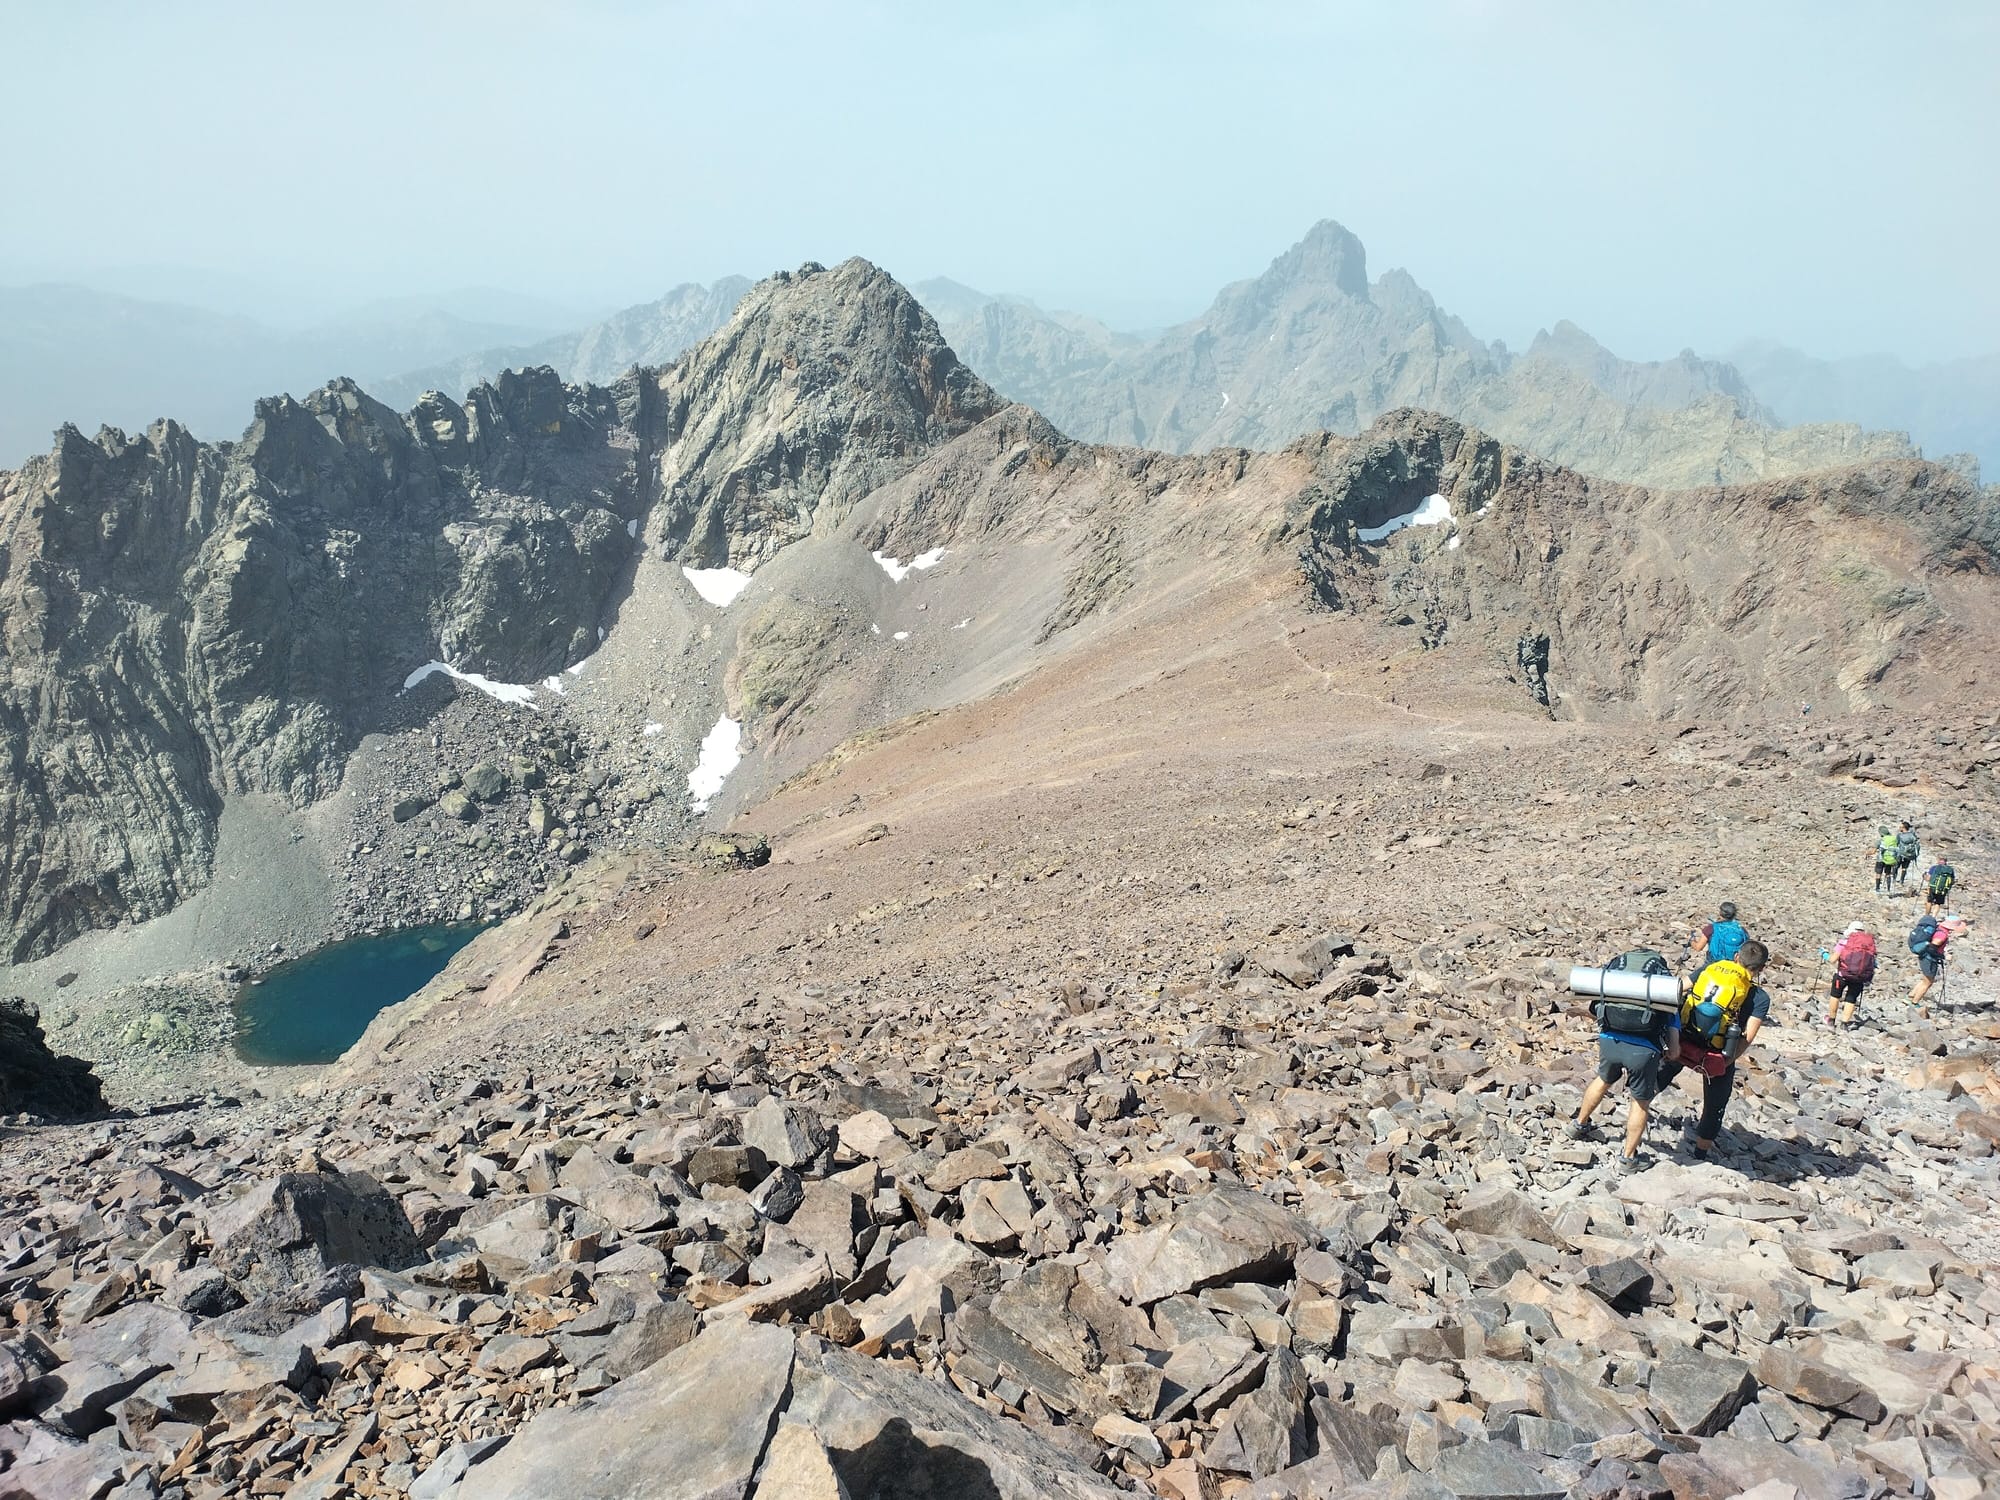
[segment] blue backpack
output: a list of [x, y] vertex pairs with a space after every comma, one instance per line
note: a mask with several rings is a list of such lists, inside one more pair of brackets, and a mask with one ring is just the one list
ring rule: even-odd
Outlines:
[[1730, 920], [1714, 922], [1706, 949], [1711, 962], [1719, 960], [1733, 960], [1747, 938], [1747, 931], [1740, 922]]

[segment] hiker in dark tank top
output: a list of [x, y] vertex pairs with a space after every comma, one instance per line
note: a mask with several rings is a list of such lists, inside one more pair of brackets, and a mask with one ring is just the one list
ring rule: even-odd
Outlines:
[[1678, 1049], [1661, 1067], [1660, 1086], [1665, 1089], [1686, 1069], [1702, 1074], [1702, 1108], [1692, 1132], [1697, 1154], [1712, 1154], [1735, 1083], [1737, 1061], [1755, 1040], [1770, 1010], [1771, 997], [1758, 981], [1770, 958], [1765, 944], [1752, 939], [1744, 941], [1729, 959], [1715, 959], [1700, 972], [1682, 1003]]

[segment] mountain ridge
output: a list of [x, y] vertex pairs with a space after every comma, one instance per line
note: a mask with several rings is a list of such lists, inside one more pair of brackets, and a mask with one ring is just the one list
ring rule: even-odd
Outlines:
[[[505, 685], [580, 740], [533, 776], [608, 778], [630, 827], [661, 836], [692, 821], [657, 778], [721, 718], [745, 725], [751, 753], [718, 814], [850, 735], [1047, 665], [1071, 637], [1168, 589], [1219, 587], [1223, 577], [1289, 578], [1294, 599], [1380, 622], [1382, 646], [1457, 651], [1504, 679], [1523, 640], [1544, 642], [1523, 709], [1595, 716], [1762, 712], [1799, 687], [1846, 702], [1923, 700], [1988, 634], [1975, 581], [1991, 571], [1992, 527], [1964, 478], [1906, 460], [1734, 491], [1639, 491], [1558, 468], [1446, 417], [1395, 411], [1358, 438], [1313, 434], [1278, 450], [1172, 455], [1088, 444], [1003, 400], [960, 360], [929, 313], [884, 271], [853, 260], [774, 276], [748, 293], [725, 326], [668, 368], [631, 370], [612, 387], [565, 385], [548, 369], [503, 374], [458, 403], [435, 393], [397, 414], [348, 381], [261, 402], [242, 442], [205, 445], [171, 422], [136, 438], [65, 430], [54, 452], [0, 479], [0, 626], [9, 672], [0, 690], [0, 754], [12, 770], [0, 826], [0, 890], [16, 959], [48, 952], [89, 929], [171, 910], [209, 878], [224, 804], [250, 794], [315, 808], [359, 775], [384, 801], [352, 804], [356, 848], [386, 803], [436, 809], [438, 769], [420, 738], [426, 720], [477, 729], [482, 712], [432, 720], [465, 686], [394, 690], [428, 659]], [[557, 808], [505, 857], [527, 877], [588, 834]], [[720, 617], [691, 591], [682, 568], [740, 570], [750, 591]], [[1435, 495], [1452, 510], [1451, 525], [1380, 545], [1361, 538]], [[1877, 542], [1856, 552], [1833, 529], [1765, 535], [1766, 512], [1872, 528]], [[1770, 660], [1724, 648], [1732, 630], [1776, 601]], [[1765, 569], [1703, 599], [1722, 558], [1757, 546]], [[410, 883], [356, 864], [357, 915]], [[941, 629], [923, 613], [948, 584], [977, 633]], [[959, 559], [899, 584], [870, 555]], [[356, 757], [361, 742], [384, 733], [400, 748]], [[1453, 452], [1487, 476], [1469, 490]], [[1661, 630], [1687, 638], [1681, 650], [1656, 649]]]
[[1870, 459], [1915, 456], [1906, 438], [1839, 425], [1777, 430], [1739, 371], [1686, 352], [1673, 361], [1622, 361], [1567, 321], [1540, 335], [1522, 356], [1481, 340], [1400, 268], [1368, 280], [1365, 247], [1346, 227], [1324, 219], [1259, 275], [1222, 288], [1206, 313], [1153, 339], [1119, 347], [1020, 302], [993, 303], [942, 322], [997, 388], [1044, 411], [1063, 429], [1086, 439], [1188, 451], [1217, 446], [1276, 447], [1321, 427], [1352, 435], [1397, 406], [1420, 406], [1466, 420], [1550, 460], [1612, 479], [1668, 487], [1747, 481]]

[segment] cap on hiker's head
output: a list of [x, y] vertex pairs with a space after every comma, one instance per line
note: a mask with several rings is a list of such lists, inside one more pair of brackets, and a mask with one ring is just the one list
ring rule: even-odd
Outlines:
[[1848, 925], [1842, 935], [1844, 937], [1850, 936], [1856, 933], [1864, 930], [1864, 924], [1856, 922]]
[[1943, 919], [1942, 926], [1956, 928], [1964, 928], [1967, 924], [1965, 919], [1959, 915], [1948, 915]]

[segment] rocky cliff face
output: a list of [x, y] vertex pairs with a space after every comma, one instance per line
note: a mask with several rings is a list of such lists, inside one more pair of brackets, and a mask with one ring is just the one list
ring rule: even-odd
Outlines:
[[586, 654], [631, 545], [626, 526], [637, 517], [639, 391], [567, 390], [546, 371], [503, 378], [460, 405], [439, 397], [399, 416], [347, 383], [262, 403], [242, 443], [209, 446], [167, 422], [134, 439], [108, 429], [93, 441], [66, 429], [53, 453], [0, 480], [0, 632], [7, 672], [0, 686], [0, 749], [10, 773], [0, 794], [0, 896], [15, 958], [44, 952], [85, 928], [164, 911], [206, 878], [221, 797], [235, 791], [275, 792], [304, 805], [338, 785], [346, 754], [413, 667], [436, 658], [512, 680], [529, 680]]
[[1084, 439], [1186, 452], [1228, 445], [1274, 450], [1311, 431], [1357, 433], [1387, 411], [1415, 406], [1462, 418], [1550, 461], [1628, 482], [1679, 486], [1745, 482], [1837, 464], [1913, 456], [1906, 438], [1837, 424], [1779, 430], [1732, 367], [1688, 355], [1655, 364], [1619, 360], [1573, 325], [1561, 323], [1521, 357], [1479, 339], [1400, 269], [1370, 282], [1362, 243], [1340, 225], [1323, 221], [1259, 277], [1225, 288], [1205, 315], [1149, 341], [1117, 343], [1076, 320], [1060, 320], [1024, 304], [992, 302], [975, 309], [962, 294], [947, 299], [946, 333], [996, 388], [1045, 412], [1062, 429]]

